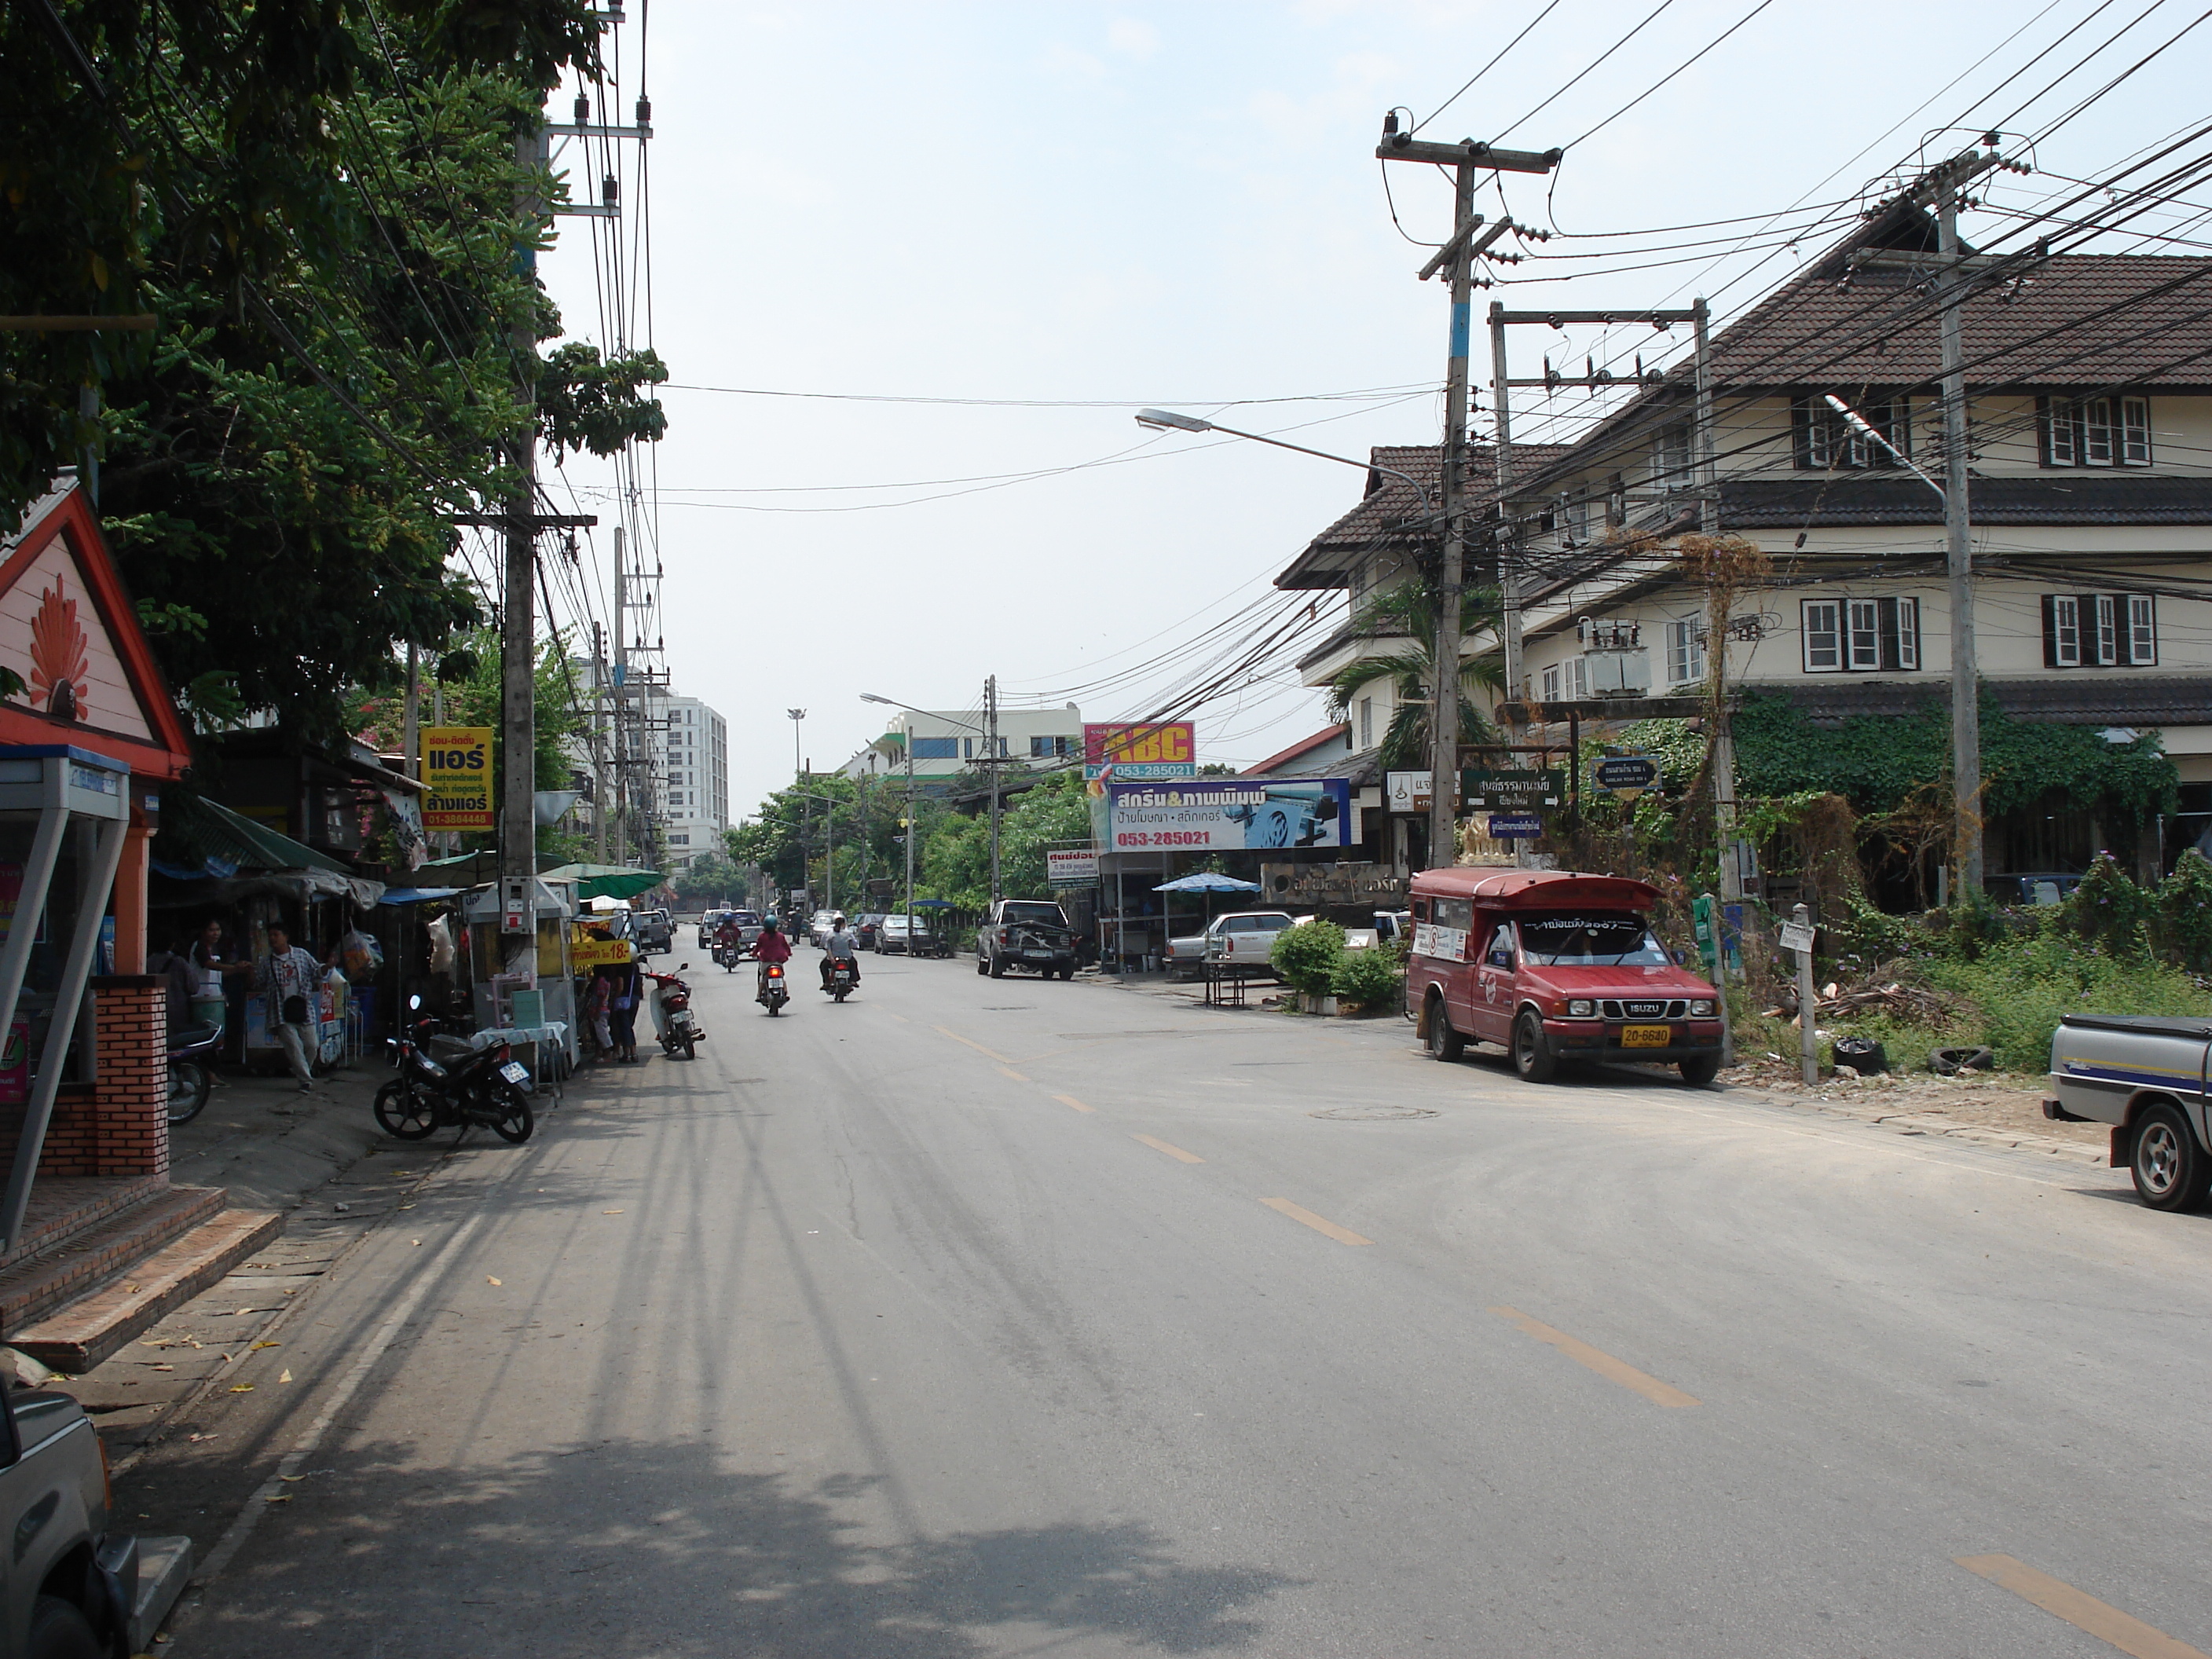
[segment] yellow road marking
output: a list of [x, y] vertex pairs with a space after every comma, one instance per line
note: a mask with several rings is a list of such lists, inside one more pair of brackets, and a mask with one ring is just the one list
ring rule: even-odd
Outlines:
[[1370, 1246], [1373, 1241], [1326, 1219], [1283, 1197], [1261, 1199], [1264, 1205], [1344, 1244], [1352, 1246]]
[[1138, 1141], [1186, 1164], [1195, 1164], [1205, 1163], [1205, 1159], [1162, 1139], [1139, 1133], [1132, 1137]]
[[892, 1012], [890, 1017], [900, 1023], [911, 1023], [908, 1017]]
[[1003, 1065], [1008, 1062], [1008, 1058], [942, 1025], [937, 1025], [933, 1028], [941, 1034], [975, 1050]]
[[1591, 1370], [1665, 1407], [1691, 1407], [1701, 1403], [1697, 1398], [1674, 1388], [1610, 1355], [1509, 1306], [1493, 1306], [1487, 1310], [1516, 1324], [1525, 1334], [1555, 1348]]
[[2138, 1659], [2208, 1659], [2203, 1653], [2054, 1577], [2036, 1570], [2006, 1554], [1954, 1558], [1955, 1564], [2016, 1595], [2059, 1619]]
[[1026, 1082], [1030, 1080], [1026, 1076], [1014, 1070], [1009, 1066], [1000, 1065], [998, 1069], [1006, 1077], [1015, 1081]]
[[1055, 1100], [1079, 1112], [1088, 1114], [1095, 1112], [1095, 1109], [1068, 1095], [1061, 1094], [1053, 1097]]

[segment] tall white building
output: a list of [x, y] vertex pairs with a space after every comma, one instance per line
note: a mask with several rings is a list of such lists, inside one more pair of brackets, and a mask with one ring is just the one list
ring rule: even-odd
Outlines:
[[729, 821], [726, 726], [720, 714], [695, 697], [665, 696], [653, 699], [652, 710], [658, 717], [648, 737], [660, 766], [659, 822], [670, 869], [683, 869], [701, 854], [722, 850]]

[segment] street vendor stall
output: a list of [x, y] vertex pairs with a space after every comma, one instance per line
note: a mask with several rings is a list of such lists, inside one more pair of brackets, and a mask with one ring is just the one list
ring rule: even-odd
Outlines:
[[529, 919], [537, 947], [526, 972], [493, 971], [504, 955], [499, 947], [504, 916], [499, 888], [489, 884], [469, 892], [463, 910], [471, 939], [471, 1003], [479, 1027], [504, 1033], [509, 1042], [534, 1044], [539, 1053], [532, 1074], [541, 1080], [572, 1069], [577, 1058], [576, 1014], [569, 921], [576, 908], [574, 885], [538, 878], [531, 882]]

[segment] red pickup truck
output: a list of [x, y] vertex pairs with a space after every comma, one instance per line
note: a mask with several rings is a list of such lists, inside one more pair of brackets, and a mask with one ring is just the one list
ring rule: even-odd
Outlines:
[[1455, 1060], [1468, 1041], [1507, 1048], [1517, 1074], [1532, 1082], [1550, 1081], [1562, 1060], [1674, 1063], [1689, 1085], [1710, 1084], [1720, 1067], [1723, 1033], [1716, 988], [1680, 966], [1651, 932], [1648, 919], [1658, 896], [1648, 884], [1621, 878], [1557, 872], [1455, 867], [1423, 872], [1412, 881], [1413, 944], [1406, 983], [1407, 1006], [1432, 1057]]

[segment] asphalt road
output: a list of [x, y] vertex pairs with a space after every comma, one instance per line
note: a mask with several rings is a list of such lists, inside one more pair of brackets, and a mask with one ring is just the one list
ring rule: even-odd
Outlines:
[[579, 1091], [524, 1149], [471, 1142], [380, 1220], [210, 1406], [199, 1443], [179, 1436], [125, 1476], [123, 1509], [193, 1533], [215, 1571], [168, 1651], [198, 1656], [1063, 1655], [2060, 1656], [2212, 1651], [2212, 1577], [2203, 1548], [2212, 1220], [2141, 1210], [2118, 1176], [2030, 1154], [1936, 1143], [1627, 1072], [1530, 1088], [1492, 1060], [1431, 1063], [1402, 1026], [1229, 1012], [1103, 986], [976, 977], [970, 964], [868, 960], [860, 997], [836, 1007], [811, 989], [808, 951], [788, 1017], [762, 1018], [745, 975], [698, 980], [708, 1048]]

